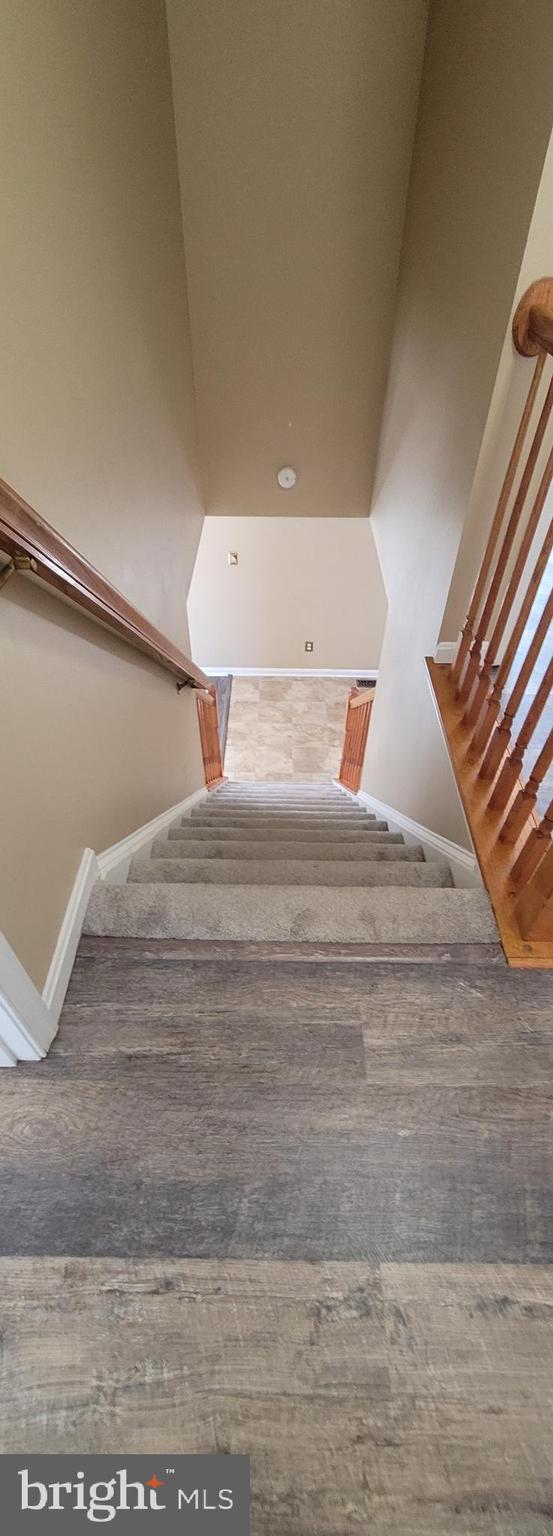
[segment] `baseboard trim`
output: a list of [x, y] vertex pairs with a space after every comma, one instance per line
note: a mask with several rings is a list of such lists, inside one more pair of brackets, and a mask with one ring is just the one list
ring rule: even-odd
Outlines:
[[431, 858], [437, 856], [447, 861], [451, 869], [455, 885], [459, 887], [475, 886], [480, 888], [483, 884], [475, 852], [459, 845], [368, 793], [360, 790], [355, 796], [341, 785], [337, 785], [346, 794], [375, 813], [381, 819], [388, 821], [391, 830], [402, 831], [407, 841], [421, 843], [426, 855]]
[[[455, 661], [461, 638], [460, 633], [456, 641], [440, 641], [437, 646], [433, 658], [435, 663], [439, 665], [451, 664]], [[489, 641], [482, 641], [481, 654], [484, 659], [488, 649]]]
[[87, 848], [83, 853], [65, 912], [42, 994], [44, 1003], [49, 1010], [56, 1030], [72, 970], [90, 894], [99, 874], [98, 862], [94, 850]]
[[149, 844], [177, 819], [189, 813], [196, 804], [207, 797], [208, 790], [202, 787], [98, 855], [90, 847], [84, 850], [67, 905], [42, 994], [38, 990], [4, 937], [0, 932], [0, 1068], [16, 1065], [18, 1061], [40, 1061], [46, 1054], [57, 1032], [61, 1012], [71, 974], [92, 887], [98, 878], [115, 883], [124, 883], [131, 858]]
[[46, 1054], [56, 1031], [56, 1025], [43, 998], [2, 933], [0, 933], [0, 1067], [14, 1066], [19, 1061], [40, 1061]]
[[453, 642], [439, 642], [434, 653], [434, 661], [438, 664], [452, 664], [455, 660], [458, 647], [458, 641]]
[[379, 669], [363, 667], [358, 668], [336, 669], [298, 668], [294, 669], [263, 667], [237, 667], [225, 665], [218, 667], [207, 666], [202, 668], [205, 674], [209, 676], [260, 677], [321, 678], [368, 679], [376, 681]]
[[110, 883], [125, 883], [131, 859], [137, 854], [144, 851], [170, 824], [183, 815], [189, 814], [195, 805], [207, 798], [208, 792], [206, 788], [202, 787], [187, 797], [96, 856], [99, 878]]

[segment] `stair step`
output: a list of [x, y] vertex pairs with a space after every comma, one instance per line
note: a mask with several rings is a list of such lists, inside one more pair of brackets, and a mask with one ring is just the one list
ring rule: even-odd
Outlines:
[[347, 792], [342, 789], [330, 778], [318, 780], [301, 781], [294, 779], [254, 780], [241, 781], [230, 778], [211, 793], [218, 797], [233, 793], [243, 793], [248, 795], [259, 794], [321, 794], [337, 796], [347, 799]]
[[334, 841], [345, 841], [357, 844], [372, 836], [375, 831], [388, 832], [388, 822], [375, 820], [355, 829], [335, 827], [326, 823], [316, 827], [303, 824], [298, 828], [287, 823], [283, 826], [252, 823], [245, 825], [219, 825], [193, 822], [191, 818], [186, 818], [179, 827], [169, 829], [169, 838], [175, 838], [237, 841], [272, 840], [289, 841], [296, 838], [301, 842]]
[[237, 859], [145, 859], [137, 857], [132, 860], [128, 881], [155, 884], [161, 882], [226, 885], [230, 884], [288, 886], [308, 885], [313, 886], [423, 886], [448, 887], [452, 885], [451, 871], [445, 863], [404, 859], [393, 862], [367, 861], [306, 861], [291, 859], [244, 861]]
[[159, 837], [153, 843], [151, 851], [152, 858], [199, 858], [203, 859], [236, 858], [247, 860], [285, 859], [336, 860], [352, 862], [380, 859], [423, 859], [423, 851], [420, 845], [404, 845], [401, 834], [376, 832], [361, 840], [352, 839], [348, 842], [313, 840], [308, 841], [286, 840], [218, 841]]
[[352, 812], [333, 811], [327, 813], [302, 811], [268, 811], [251, 809], [242, 811], [212, 810], [194, 811], [183, 819], [192, 821], [196, 824], [228, 824], [244, 825], [249, 823], [286, 824], [293, 826], [302, 825], [342, 825], [354, 828], [362, 826], [376, 819], [359, 810]]
[[206, 800], [197, 803], [197, 809], [219, 811], [223, 810], [240, 811], [251, 811], [288, 812], [317, 813], [321, 814], [365, 811], [367, 808], [353, 801], [325, 801], [303, 798], [269, 800], [258, 798], [238, 799]]
[[281, 802], [274, 805], [268, 805], [264, 802], [232, 805], [226, 802], [217, 806], [203, 802], [192, 811], [193, 816], [205, 815], [214, 816], [236, 816], [249, 815], [320, 817], [339, 818], [348, 817], [357, 821], [368, 813], [362, 807], [322, 806], [318, 803], [306, 805], [301, 802], [294, 802], [289, 806]]
[[497, 931], [486, 892], [473, 889], [378, 888], [364, 891], [357, 888], [297, 887], [174, 885], [109, 885], [99, 881], [92, 893], [84, 925], [86, 934], [164, 938], [337, 942], [341, 944], [370, 943], [452, 944], [497, 942]]

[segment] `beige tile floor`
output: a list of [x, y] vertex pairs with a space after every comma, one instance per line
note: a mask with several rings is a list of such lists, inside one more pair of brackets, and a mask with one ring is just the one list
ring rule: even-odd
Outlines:
[[233, 678], [224, 774], [230, 778], [242, 780], [327, 781], [337, 775], [341, 756], [347, 698], [354, 679], [286, 678]]

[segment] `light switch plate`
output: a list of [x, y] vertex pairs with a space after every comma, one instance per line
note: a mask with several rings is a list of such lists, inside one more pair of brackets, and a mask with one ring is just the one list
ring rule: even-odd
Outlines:
[[236, 566], [238, 563], [238, 553], [234, 551], [228, 551], [228, 562], [229, 566]]

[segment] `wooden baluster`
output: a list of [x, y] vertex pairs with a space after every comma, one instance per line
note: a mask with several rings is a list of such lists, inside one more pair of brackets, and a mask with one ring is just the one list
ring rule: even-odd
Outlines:
[[464, 717], [466, 724], [470, 726], [476, 724], [486, 699], [486, 695], [491, 684], [491, 669], [494, 662], [511, 613], [513, 602], [520, 586], [525, 566], [553, 477], [553, 447], [548, 458], [517, 554], [514, 566], [493, 632], [479, 678]]
[[525, 885], [530, 879], [552, 840], [553, 834], [553, 799], [552, 799], [540, 823], [532, 828], [521, 852], [513, 868], [511, 877], [516, 885]]
[[[512, 547], [514, 542], [541, 447], [553, 404], [553, 379], [551, 379], [522, 475], [485, 603], [470, 652], [464, 676], [458, 690], [458, 697], [464, 702], [468, 700], [481, 665], [483, 645], [498, 597]], [[474, 723], [472, 719], [467, 719], [467, 724]]]
[[520, 790], [508, 813], [500, 833], [501, 841], [513, 845], [518, 839], [524, 826], [535, 806], [540, 786], [553, 761], [553, 729], [552, 729], [537, 759], [531, 774], [527, 782]]
[[469, 608], [456, 659], [451, 668], [452, 681], [457, 685], [461, 680], [468, 653], [475, 637], [475, 628], [479, 610], [506, 509], [512, 489], [543, 371], [547, 353], [541, 352], [537, 358], [536, 364], [498, 502], [482, 563]]
[[523, 759], [549, 696], [553, 682], [553, 657], [552, 657], [526, 715], [512, 751], [504, 763], [489, 802], [489, 809], [505, 810], [517, 780], [523, 771]]
[[[501, 663], [498, 669], [490, 696], [486, 702], [483, 714], [473, 739], [473, 752], [478, 755], [486, 749], [501, 707], [501, 697], [505, 687], [539, 587], [553, 547], [553, 520], [552, 520], [536, 563]], [[484, 764], [480, 771], [483, 777], [494, 777], [484, 771]], [[496, 768], [500, 760], [498, 756]]]
[[522, 934], [527, 940], [546, 941], [553, 941], [553, 843], [539, 864], [531, 880], [519, 896], [516, 906], [516, 913]]
[[492, 780], [495, 776], [510, 744], [510, 738], [514, 720], [521, 705], [544, 641], [553, 619], [553, 588], [549, 596], [506, 706], [501, 720], [493, 734], [479, 772], [482, 778]]

